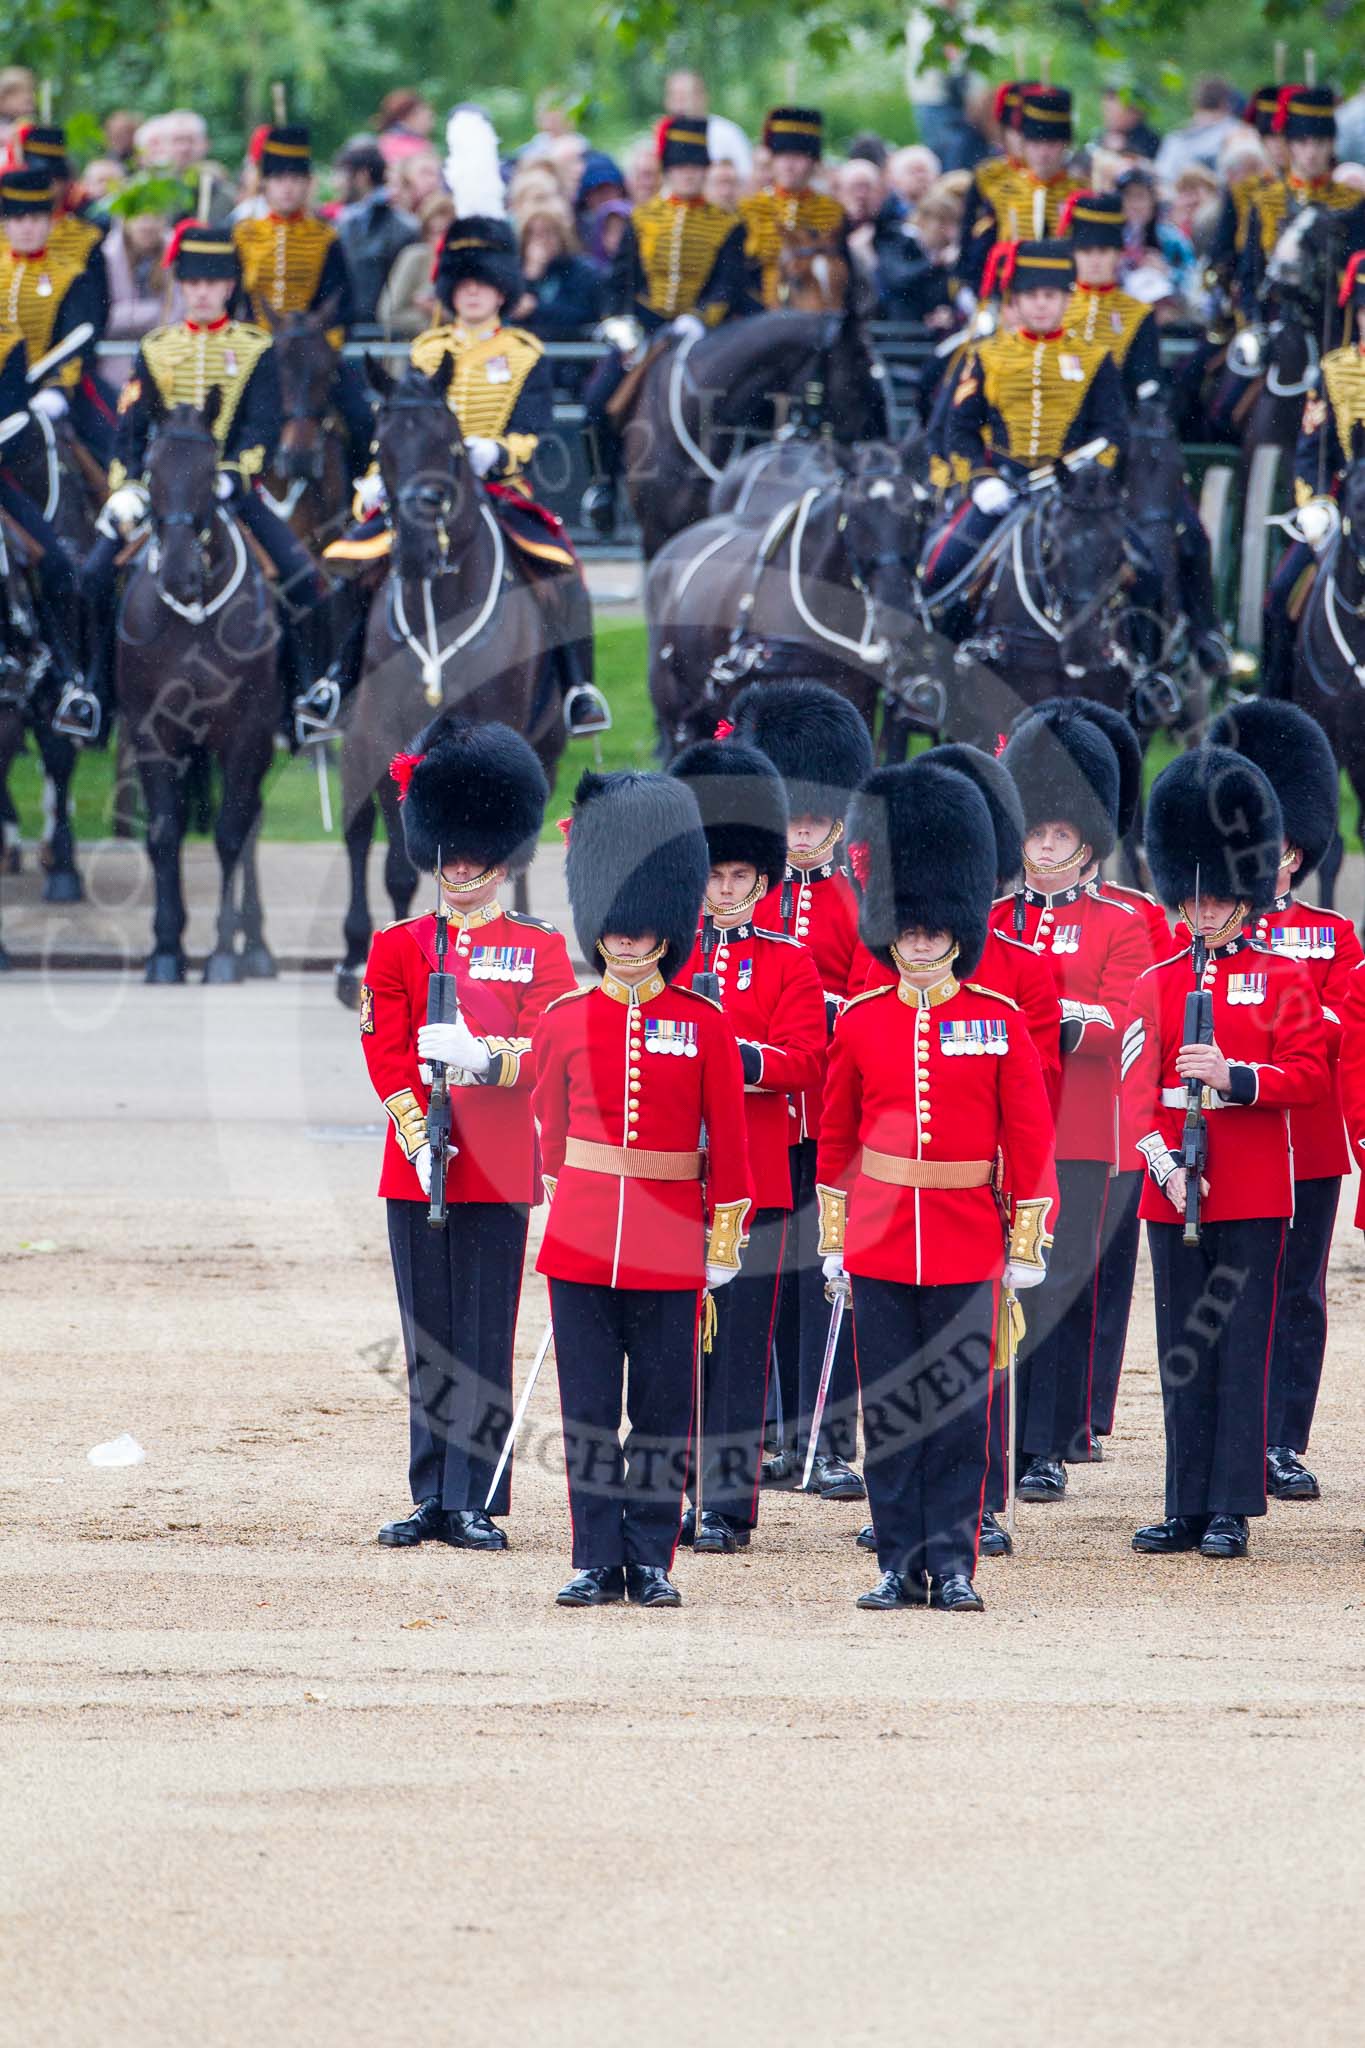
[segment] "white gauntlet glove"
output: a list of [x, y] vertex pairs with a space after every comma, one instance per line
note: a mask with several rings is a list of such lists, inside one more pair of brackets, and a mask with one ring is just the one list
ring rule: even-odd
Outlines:
[[1010, 504], [1014, 495], [1007, 483], [1002, 478], [990, 477], [982, 480], [973, 487], [971, 497], [973, 506], [987, 516], [997, 516], [1004, 513]]
[[705, 322], [694, 312], [686, 312], [674, 317], [669, 330], [681, 340], [699, 340], [706, 332]]
[[825, 1255], [822, 1264], [822, 1269], [827, 1284], [834, 1284], [842, 1282], [846, 1279], [842, 1250]]
[[471, 466], [478, 477], [486, 477], [498, 463], [502, 453], [501, 445], [491, 438], [475, 437], [466, 442], [466, 452]]
[[708, 1263], [705, 1268], [706, 1286], [712, 1293], [731, 1282], [738, 1276], [739, 1268], [732, 1266], [721, 1266]]
[[424, 1195], [430, 1197], [432, 1172], [432, 1152], [429, 1144], [423, 1143], [412, 1158], [412, 1164], [419, 1180]]
[[148, 505], [147, 491], [139, 483], [125, 483], [112, 491], [97, 519], [97, 528], [105, 537], [114, 538], [126, 537], [145, 517]]
[[485, 1042], [472, 1033], [461, 1016], [452, 1023], [423, 1024], [418, 1030], [418, 1054], [423, 1063], [434, 1060], [476, 1075], [485, 1074], [492, 1058]]
[[1296, 511], [1295, 520], [1304, 539], [1316, 553], [1334, 536], [1339, 523], [1339, 515], [1335, 502], [1325, 497], [1314, 497]]
[[1044, 1266], [1029, 1264], [1019, 1264], [1007, 1262], [1003, 1278], [1003, 1284], [1017, 1293], [1038, 1286], [1046, 1277], [1046, 1270]]
[[44, 386], [34, 393], [29, 402], [30, 410], [39, 413], [54, 422], [66, 416], [69, 410], [68, 398], [61, 389], [53, 386]]
[[376, 469], [361, 477], [355, 486], [355, 502], [362, 516], [367, 518], [387, 504], [386, 487], [382, 476]]

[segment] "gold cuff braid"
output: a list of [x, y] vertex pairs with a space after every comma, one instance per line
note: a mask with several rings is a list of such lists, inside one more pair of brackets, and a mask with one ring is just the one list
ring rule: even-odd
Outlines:
[[384, 1100], [383, 1106], [392, 1120], [397, 1138], [407, 1158], [411, 1160], [427, 1141], [425, 1114], [413, 1090], [405, 1089]]
[[706, 1254], [706, 1263], [738, 1270], [740, 1263], [739, 1252], [743, 1242], [743, 1226], [750, 1206], [749, 1201], [745, 1200], [716, 1204]]
[[1012, 1264], [1041, 1267], [1045, 1264], [1044, 1253], [1052, 1246], [1053, 1238], [1046, 1230], [1047, 1218], [1052, 1205], [1050, 1199], [1017, 1200], [1014, 1205], [1014, 1221], [1010, 1239], [1009, 1258]]
[[483, 1039], [490, 1053], [490, 1068], [483, 1078], [492, 1085], [507, 1088], [516, 1086], [519, 1079], [522, 1058], [529, 1052], [531, 1041], [526, 1037], [505, 1037], [487, 1036]]
[[552, 1203], [557, 1186], [557, 1176], [543, 1175], [542, 1182], [547, 1205]]
[[847, 1196], [845, 1191], [817, 1184], [820, 1230], [818, 1253], [821, 1257], [844, 1250]]

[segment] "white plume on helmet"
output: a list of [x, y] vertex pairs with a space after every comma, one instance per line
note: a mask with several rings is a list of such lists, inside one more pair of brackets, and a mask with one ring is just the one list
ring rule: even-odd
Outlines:
[[479, 107], [464, 103], [453, 110], [446, 125], [447, 156], [444, 167], [445, 180], [454, 202], [457, 219], [471, 216], [504, 217], [506, 208], [497, 137], [489, 118]]

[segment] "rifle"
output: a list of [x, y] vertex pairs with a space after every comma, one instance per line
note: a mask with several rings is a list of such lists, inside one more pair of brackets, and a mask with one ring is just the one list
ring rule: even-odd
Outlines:
[[[433, 1228], [445, 1227], [447, 1219], [446, 1184], [451, 1147], [451, 1113], [449, 1071], [445, 1061], [428, 1061], [432, 1079], [426, 1122], [427, 1140], [431, 1150], [431, 1175], [428, 1223]], [[436, 941], [436, 968], [428, 981], [427, 1023], [454, 1023], [458, 1017], [458, 995], [455, 977], [446, 971], [448, 924], [440, 894], [441, 858], [438, 850], [437, 871], [438, 893]]]
[[[1198, 1246], [1201, 1234], [1201, 1179], [1207, 1160], [1207, 1123], [1202, 1101], [1203, 1084], [1193, 1075], [1187, 1079], [1181, 1162], [1186, 1175], [1183, 1243], [1187, 1246]], [[1199, 882], [1196, 874], [1195, 925], [1192, 953], [1195, 986], [1186, 997], [1182, 1044], [1211, 1044], [1213, 1040], [1212, 997], [1203, 985], [1207, 958], [1207, 944], [1197, 929], [1199, 909]]]

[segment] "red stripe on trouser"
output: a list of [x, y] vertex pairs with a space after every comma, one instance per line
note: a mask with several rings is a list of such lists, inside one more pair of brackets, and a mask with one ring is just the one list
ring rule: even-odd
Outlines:
[[[763, 1397], [761, 1413], [766, 1419], [774, 1334], [779, 1305], [783, 1267], [788, 1230], [788, 1219], [784, 1216], [781, 1239], [774, 1274], [772, 1298], [764, 1361]], [[754, 1485], [749, 1512], [750, 1527], [756, 1527], [758, 1502], [761, 1489], [762, 1452], [763, 1430], [760, 1426], [759, 1457], [755, 1470]]]
[[943, 549], [951, 538], [954, 532], [971, 507], [971, 501], [967, 498], [954, 515], [931, 550], [923, 565], [922, 578], [927, 581], [935, 566]]
[[692, 1360], [692, 1402], [687, 1437], [689, 1454], [683, 1461], [683, 1479], [678, 1498], [678, 1529], [675, 1534], [667, 1570], [672, 1570], [679, 1541], [688, 1469], [694, 1469], [700, 1479], [702, 1450], [701, 1433], [699, 1427], [697, 1354], [700, 1341], [705, 1295], [704, 1289], [697, 1292], [694, 1325]]
[[1261, 1416], [1262, 1424], [1262, 1457], [1265, 1453], [1268, 1419], [1268, 1395], [1276, 1318], [1280, 1288], [1280, 1278], [1283, 1266], [1286, 1231], [1282, 1225], [1276, 1262], [1275, 1279], [1270, 1314], [1267, 1320], [1267, 1339], [1264, 1364]]
[[[991, 1414], [995, 1396], [996, 1355], [999, 1327], [1001, 1280], [991, 1282], [992, 1298], [991, 1331], [988, 1360], [987, 1405], [985, 1424], [986, 1454], [975, 1522], [972, 1576], [979, 1562], [979, 1543], [990, 1469]], [[1008, 1404], [1002, 1399], [1002, 1410]]]
[[1092, 1286], [1092, 1309], [1087, 1359], [1086, 1387], [1084, 1410], [1084, 1425], [1086, 1436], [1086, 1462], [1090, 1459], [1089, 1447], [1093, 1394], [1093, 1368], [1098, 1329], [1099, 1300], [1104, 1234], [1104, 1223], [1114, 1177], [1112, 1173], [1106, 1179], [1095, 1237], [1094, 1262], [1094, 1274]]

